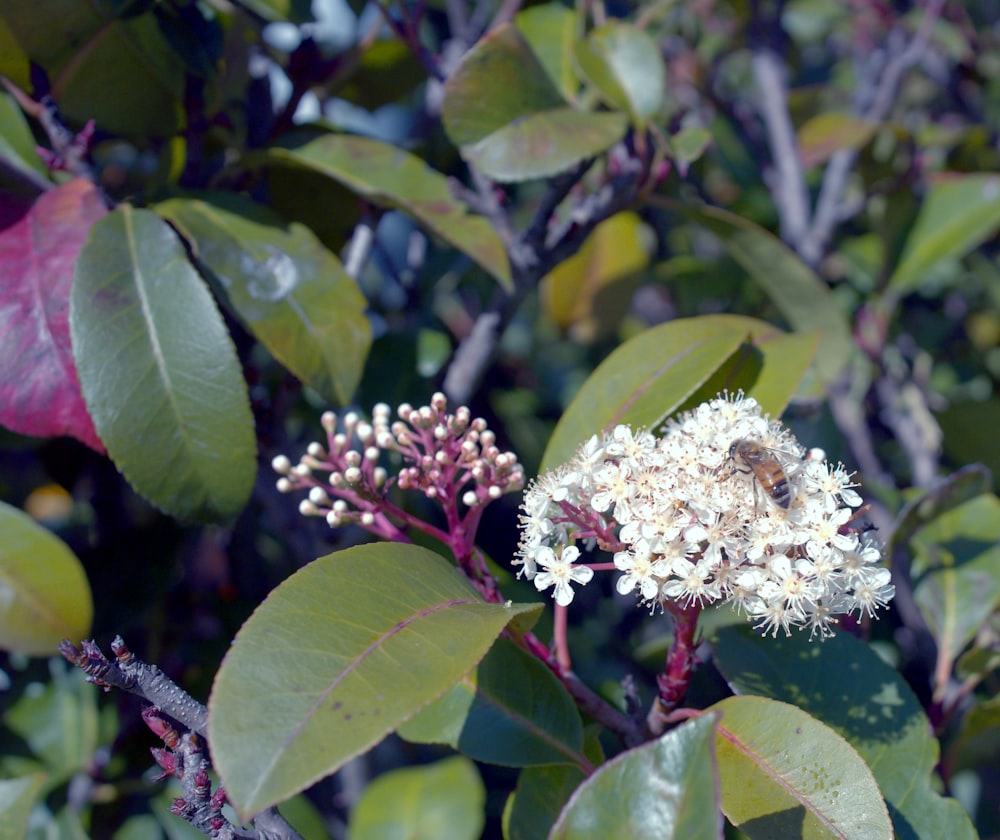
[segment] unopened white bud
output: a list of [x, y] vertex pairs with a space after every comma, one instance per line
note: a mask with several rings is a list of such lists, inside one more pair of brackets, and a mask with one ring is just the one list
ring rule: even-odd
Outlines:
[[380, 487], [384, 485], [387, 480], [388, 474], [385, 468], [377, 467], [373, 472], [373, 480], [375, 487]]
[[380, 451], [376, 446], [371, 446], [366, 448], [364, 454], [364, 458], [369, 461], [373, 462], [378, 460], [380, 456]]
[[306, 451], [307, 451], [309, 455], [315, 458], [323, 458], [326, 454], [324, 447], [319, 442], [311, 442], [308, 446]]
[[294, 488], [294, 486], [288, 478], [282, 477], [276, 483], [277, 490], [281, 493], [286, 493], [291, 492]]
[[319, 511], [315, 504], [313, 504], [310, 500], [306, 499], [301, 501], [298, 507], [299, 513], [304, 516], [309, 516], [318, 515]]
[[502, 488], [496, 485], [490, 485], [487, 491], [488, 495], [491, 500], [494, 500], [498, 499], [502, 496], [503, 492]]
[[366, 511], [361, 514], [360, 519], [361, 524], [366, 527], [371, 527], [375, 522], [375, 518], [374, 514], [368, 511]]
[[354, 466], [353, 466], [344, 471], [344, 480], [350, 485], [355, 485], [361, 482], [363, 476], [361, 470]]
[[291, 471], [291, 475], [302, 478], [306, 478], [310, 476], [312, 471], [308, 464], [300, 463], [292, 467]]
[[317, 505], [327, 505], [330, 501], [329, 497], [325, 490], [321, 487], [314, 487], [310, 489], [308, 497], [310, 501]]
[[478, 495], [473, 491], [470, 490], [465, 492], [462, 497], [462, 502], [468, 507], [472, 507], [479, 503]]
[[333, 434], [336, 428], [337, 422], [337, 415], [331, 411], [325, 411], [321, 417], [321, 424], [326, 432], [329, 434]]
[[287, 475], [291, 469], [291, 461], [286, 455], [279, 455], [272, 459], [271, 466], [274, 471], [275, 472], [281, 475]]

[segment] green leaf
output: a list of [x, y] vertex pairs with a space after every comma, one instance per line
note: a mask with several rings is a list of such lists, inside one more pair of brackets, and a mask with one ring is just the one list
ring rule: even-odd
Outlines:
[[0, 14], [0, 72], [23, 90], [29, 90], [31, 86], [30, 63], [29, 59], [17, 41], [15, 36], [4, 19], [4, 15]]
[[905, 295], [918, 287], [922, 279], [943, 261], [961, 258], [995, 235], [1000, 228], [1000, 177], [991, 172], [955, 176], [941, 181], [931, 188], [926, 197], [904, 247], [899, 263], [887, 284], [889, 292], [897, 296]]
[[[5, 92], [0, 91], [0, 157], [7, 166], [26, 172], [47, 177], [46, 169], [36, 151], [36, 143], [29, 126], [23, 114], [12, 97]], [[0, 21], [0, 45], [2, 45], [2, 21]]]
[[[165, 137], [177, 131], [182, 123], [185, 63], [163, 32], [154, 13], [120, 14], [122, 3], [67, 4], [58, 0], [39, 0], [33, 4], [5, 3], [2, 16], [21, 49], [45, 70], [65, 121], [79, 125], [92, 118], [105, 132]], [[52, 37], [53, 22], [58, 22], [59, 38]]]
[[887, 554], [891, 556], [893, 548], [907, 543], [917, 531], [945, 513], [989, 491], [992, 485], [993, 478], [989, 470], [980, 464], [969, 464], [944, 478], [932, 488], [907, 502], [898, 513]]
[[678, 165], [681, 175], [686, 175], [691, 163], [699, 159], [704, 153], [713, 140], [711, 132], [703, 128], [686, 128], [669, 138], [670, 150]]
[[486, 800], [486, 791], [474, 764], [463, 757], [452, 757], [431, 765], [395, 770], [381, 775], [366, 788], [351, 814], [350, 827], [350, 840], [385, 840], [389, 838], [447, 838], [451, 840], [478, 840], [485, 824], [484, 808]]
[[723, 810], [730, 821], [752, 840], [770, 840], [781, 837], [881, 840], [892, 836], [892, 824], [872, 772], [851, 745], [833, 730], [795, 706], [760, 697], [731, 697], [709, 708], [723, 714], [716, 730], [716, 748]]
[[815, 273], [775, 236], [750, 221], [720, 208], [675, 206], [679, 211], [713, 233], [737, 262], [745, 269], [770, 298], [795, 330], [801, 332], [820, 330], [822, 337], [816, 359], [816, 371], [825, 383], [832, 382], [844, 371], [854, 347], [849, 323], [830, 290]]
[[659, 840], [666, 836], [700, 838], [721, 837], [717, 792], [712, 749], [716, 716], [705, 715], [681, 725], [655, 741], [625, 752], [605, 764], [578, 788], [549, 835], [550, 840], [607, 840], [612, 837], [633, 840]]
[[36, 656], [55, 654], [60, 640], [67, 638], [77, 641], [89, 635], [93, 614], [91, 591], [84, 571], [78, 559], [64, 542], [18, 509], [0, 502], [0, 648]]
[[183, 518], [223, 520], [235, 516], [245, 504], [252, 489], [256, 469], [253, 419], [235, 350], [213, 299], [190, 263], [174, 231], [153, 212], [122, 206], [94, 224], [78, 259], [71, 294], [70, 325], [73, 348], [84, 398], [98, 433], [119, 469], [138, 492], [167, 513]]
[[460, 148], [466, 161], [497, 181], [510, 182], [549, 177], [564, 171], [581, 161], [608, 149], [623, 136], [627, 125], [621, 115], [614, 113], [586, 113], [565, 107], [525, 116], [504, 126], [476, 143]]
[[553, 175], [607, 149], [622, 137], [627, 126], [620, 114], [588, 113], [571, 109], [516, 26], [506, 24], [492, 31], [467, 53], [446, 84], [442, 115], [448, 136], [461, 150], [464, 157], [488, 176], [501, 181], [516, 181]]
[[915, 598], [938, 644], [939, 654], [953, 661], [977, 633], [978, 629], [1000, 605], [1000, 500], [994, 494], [983, 494], [943, 513], [918, 531], [911, 541], [913, 552], [912, 572]]
[[563, 98], [572, 102], [576, 95], [579, 85], [574, 69], [573, 44], [576, 38], [577, 20], [573, 11], [560, 2], [551, 2], [525, 8], [515, 16], [515, 24]]
[[308, 168], [333, 179], [377, 205], [399, 209], [411, 215], [452, 246], [466, 254], [507, 288], [511, 288], [510, 270], [502, 241], [486, 219], [469, 214], [467, 208], [452, 195], [448, 178], [432, 169], [421, 159], [393, 146], [367, 138], [347, 135], [324, 135], [293, 148], [271, 148], [261, 160]]
[[0, 735], [0, 776], [20, 776], [41, 772], [46, 773], [41, 792], [44, 796], [70, 779], [77, 773], [92, 769], [96, 751], [101, 742], [96, 686], [86, 681], [84, 673], [61, 660], [54, 660], [52, 666], [52, 678], [46, 683], [37, 685], [36, 689], [24, 692], [4, 713], [4, 725]]
[[803, 165], [808, 168], [822, 164], [837, 152], [846, 149], [858, 150], [864, 147], [872, 138], [878, 128], [878, 124], [847, 113], [826, 112], [813, 117], [799, 128], [798, 139]]
[[34, 774], [17, 778], [0, 780], [0, 840], [21, 840], [27, 835], [28, 820], [37, 795], [45, 778], [44, 774]]
[[503, 816], [503, 835], [506, 840], [534, 840], [541, 837], [547, 837], [550, 828], [554, 824], [565, 804], [576, 789], [587, 777], [577, 766], [563, 765], [549, 765], [525, 768], [519, 775], [516, 789], [507, 800]]
[[503, 606], [485, 603], [466, 580], [440, 556], [412, 545], [381, 544], [356, 547], [318, 559], [292, 576], [273, 591], [240, 630], [217, 675], [209, 704], [209, 739], [214, 761], [231, 800], [244, 819], [300, 791], [374, 744], [452, 686], [484, 656], [502, 629], [519, 615], [541, 612], [541, 604]]
[[666, 85], [666, 68], [657, 43], [644, 31], [633, 25], [617, 20], [611, 20], [593, 31], [586, 40], [577, 42], [575, 49], [575, 56], [582, 70], [597, 89], [607, 104], [628, 112], [636, 129], [642, 132], [648, 119], [657, 113], [663, 105]]
[[828, 725], [848, 741], [867, 762], [892, 813], [896, 839], [905, 840], [934, 837], [962, 840], [975, 838], [969, 818], [957, 801], [939, 796], [931, 787], [931, 774], [937, 762], [940, 748], [930, 733], [930, 725], [918, 701], [905, 681], [866, 645], [844, 633], [817, 644], [800, 633], [788, 638], [763, 638], [743, 625], [717, 629], [713, 647], [715, 661], [730, 685], [740, 693], [761, 695], [793, 704]]
[[575, 704], [560, 682], [544, 664], [510, 642], [500, 638], [474, 670], [468, 673], [450, 691], [405, 723], [397, 733], [413, 742], [447, 744], [478, 761], [509, 766], [546, 765], [568, 763], [585, 765], [587, 761], [581, 752], [583, 744], [582, 724]]
[[1000, 751], [1000, 697], [995, 696], [971, 707], [967, 713], [962, 716], [960, 729], [949, 749], [945, 763], [951, 775], [962, 769], [971, 768], [989, 768], [995, 765], [996, 757]]
[[263, 206], [236, 196], [217, 194], [203, 200], [175, 199], [156, 205], [156, 211], [178, 225], [193, 242], [197, 258], [218, 281], [241, 320], [281, 363], [330, 402], [342, 405], [350, 401], [359, 382], [371, 342], [371, 328], [365, 315], [366, 299], [335, 256], [327, 250], [305, 226], [286, 222]]
[[636, 214], [622, 211], [598, 225], [577, 252], [562, 262], [543, 278], [539, 297], [550, 318], [562, 329], [573, 329], [574, 338], [579, 341], [592, 341], [614, 330], [625, 313], [632, 299], [630, 284], [623, 282], [646, 268], [650, 260], [649, 248], [643, 240], [642, 222]]
[[[609, 431], [622, 422], [637, 427], [654, 428], [681, 406], [689, 405], [695, 394], [698, 402], [716, 397], [722, 389], [742, 389], [760, 402], [763, 410], [777, 417], [787, 404], [811, 358], [807, 346], [815, 337], [798, 337], [789, 344], [789, 337], [762, 321], [741, 316], [706, 316], [672, 321], [644, 331], [617, 348], [591, 374], [561, 418], [547, 446], [540, 473], [567, 462], [579, 446], [594, 434]], [[738, 352], [747, 340], [746, 352]]]
[[446, 83], [442, 112], [445, 129], [450, 139], [460, 147], [475, 144], [513, 122], [541, 112], [562, 108], [567, 104], [527, 42], [516, 27], [511, 24], [505, 24], [491, 31], [467, 53]]

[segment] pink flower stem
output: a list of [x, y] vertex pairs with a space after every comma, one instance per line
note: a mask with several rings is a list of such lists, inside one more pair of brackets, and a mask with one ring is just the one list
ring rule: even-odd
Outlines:
[[682, 606], [672, 602], [667, 602], [666, 607], [674, 617], [674, 633], [672, 642], [666, 658], [663, 672], [657, 676], [659, 714], [668, 715], [674, 711], [684, 698], [693, 672], [697, 622], [702, 607], [697, 603], [686, 606]]

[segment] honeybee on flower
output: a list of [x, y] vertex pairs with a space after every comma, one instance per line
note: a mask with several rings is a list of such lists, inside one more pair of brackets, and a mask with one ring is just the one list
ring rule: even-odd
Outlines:
[[[727, 602], [747, 615], [758, 629], [774, 634], [798, 625], [822, 636], [830, 635], [837, 615], [854, 611], [872, 616], [895, 596], [888, 569], [880, 566], [881, 550], [871, 537], [849, 527], [861, 500], [844, 466], [829, 464], [821, 451], [807, 451], [783, 425], [762, 414], [757, 401], [740, 394], [721, 396], [667, 421], [662, 438], [621, 425], [605, 435], [592, 437], [570, 462], [539, 478], [525, 492], [519, 549], [515, 562], [540, 591], [555, 586], [556, 602], [565, 607], [573, 598], [570, 582], [584, 586], [593, 576], [577, 548], [591, 541], [613, 554], [619, 594], [632, 594], [652, 610], [671, 602], [686, 606]], [[557, 557], [564, 567], [558, 580], [548, 570]]]

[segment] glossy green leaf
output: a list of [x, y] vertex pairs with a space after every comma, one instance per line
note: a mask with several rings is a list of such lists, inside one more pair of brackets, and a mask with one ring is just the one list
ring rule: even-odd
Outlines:
[[504, 840], [533, 840], [546, 836], [575, 789], [586, 779], [586, 775], [578, 767], [566, 765], [549, 765], [525, 768], [519, 775], [516, 789], [507, 800], [503, 816]]
[[515, 24], [563, 98], [569, 101], [574, 101], [579, 85], [574, 69], [573, 44], [576, 38], [577, 18], [572, 10], [559, 2], [550, 2], [522, 9], [515, 17]]
[[713, 233], [732, 256], [767, 294], [795, 330], [802, 332], [820, 330], [822, 337], [816, 360], [816, 370], [824, 382], [832, 382], [843, 372], [853, 351], [853, 342], [849, 323], [830, 290], [797, 256], [774, 235], [750, 221], [720, 208], [703, 206], [679, 208], [684, 214]]
[[957, 801], [939, 796], [931, 787], [931, 778], [940, 750], [918, 700], [904, 680], [866, 645], [844, 633], [818, 643], [803, 634], [766, 639], [743, 625], [718, 629], [713, 646], [715, 661], [730, 685], [740, 693], [761, 695], [795, 705], [832, 728], [855, 748], [870, 768], [892, 813], [895, 838], [906, 840], [935, 837], [971, 840], [975, 837], [969, 818]]
[[89, 635], [93, 614], [92, 596], [86, 575], [79, 561], [67, 545], [20, 510], [0, 502], [0, 649], [38, 656], [54, 654], [60, 641], [65, 638], [79, 641]]
[[350, 840], [386, 840], [392, 838], [446, 838], [450, 840], [479, 840], [485, 823], [484, 808], [486, 800], [486, 791], [474, 763], [462, 757], [452, 757], [430, 765], [391, 771], [376, 778], [365, 790], [352, 812], [350, 823]]
[[383, 543], [352, 548], [315, 560], [278, 586], [243, 626], [217, 674], [209, 704], [209, 738], [215, 765], [238, 812], [245, 818], [302, 790], [370, 747], [430, 702], [446, 692], [485, 655], [499, 633], [512, 620], [537, 616], [541, 604], [503, 606], [486, 603], [454, 568], [431, 551], [410, 545]]
[[644, 270], [650, 262], [649, 246], [644, 240], [641, 220], [635, 213], [623, 212], [615, 215], [598, 225], [577, 252], [557, 266], [543, 278], [540, 290], [540, 299], [549, 317], [562, 329], [572, 329], [574, 338], [579, 341], [593, 341], [615, 329], [632, 301], [631, 286], [620, 282]]
[[113, 460], [134, 488], [152, 503], [178, 517], [222, 520], [235, 516], [244, 506], [252, 489], [256, 470], [254, 429], [246, 388], [234, 349], [219, 312], [203, 281], [188, 261], [183, 246], [172, 229], [153, 212], [124, 205], [94, 224], [78, 259], [71, 293], [70, 324], [73, 349], [84, 398], [99, 434]]
[[913, 556], [911, 573], [914, 581], [914, 596], [938, 644], [940, 654], [953, 661], [974, 636], [980, 627], [1000, 605], [1000, 500], [994, 494], [983, 494], [945, 512], [923, 527], [912, 539]]
[[623, 136], [627, 124], [621, 115], [609, 113], [588, 113], [571, 109], [516, 26], [506, 24], [492, 31], [467, 53], [446, 84], [442, 112], [446, 131], [468, 161], [490, 177], [503, 181], [515, 181], [549, 176], [565, 170], [580, 161], [606, 150]]
[[45, 778], [44, 774], [34, 774], [16, 778], [0, 780], [0, 840], [21, 840], [26, 836], [29, 817], [37, 795]]
[[696, 394], [698, 402], [715, 397], [722, 389], [740, 390], [757, 399], [765, 412], [778, 416], [784, 410], [811, 358], [806, 341], [800, 337], [792, 343], [796, 352], [791, 354], [787, 336], [764, 322], [740, 316], [706, 316], [675, 320], [644, 331], [617, 348], [591, 374], [561, 418], [546, 448], [541, 473], [566, 462], [591, 435], [612, 430], [619, 422], [652, 429], [681, 406], [687, 406]]
[[393, 146], [368, 138], [346, 135], [325, 135], [293, 148], [271, 148], [265, 160], [308, 168], [335, 180], [376, 204], [406, 211], [451, 245], [467, 255], [506, 286], [510, 286], [510, 271], [502, 241], [486, 219], [469, 214], [466, 207], [453, 197], [448, 178], [432, 169], [421, 159]]
[[613, 837], [633, 840], [660, 840], [665, 837], [722, 838], [722, 826], [718, 811], [718, 794], [712, 751], [716, 715], [705, 715], [682, 724], [655, 741], [627, 751], [601, 766], [573, 795], [549, 836], [550, 840], [608, 840]]
[[198, 260], [220, 284], [235, 311], [252, 332], [282, 364], [335, 405], [349, 403], [360, 380], [371, 341], [371, 329], [365, 314], [367, 301], [352, 278], [348, 276], [339, 260], [303, 225], [287, 223], [262, 206], [243, 198], [218, 194], [202, 200], [175, 199], [156, 205], [156, 211], [178, 225], [192, 242]]
[[826, 112], [813, 117], [800, 127], [798, 134], [799, 147], [803, 165], [807, 168], [825, 163], [836, 152], [847, 149], [857, 150], [865, 146], [872, 139], [879, 125], [848, 113]]
[[852, 746], [832, 729], [795, 706], [761, 697], [731, 697], [709, 708], [722, 714], [716, 729], [716, 749], [723, 810], [730, 821], [752, 840], [772, 840], [777, 837], [826, 838], [833, 840], [883, 840], [892, 836], [892, 824], [872, 772]]
[[[0, 89], [0, 157], [6, 166], [37, 175], [48, 176], [45, 168], [35, 149], [37, 144], [25, 118], [19, 107], [10, 95]], [[0, 50], [2, 50], [2, 36], [0, 36]]]
[[917, 218], [907, 239], [899, 263], [889, 281], [888, 289], [895, 295], [904, 295], [916, 288], [924, 277], [943, 260], [961, 258], [1000, 231], [1000, 177], [992, 172], [953, 176], [933, 186], [924, 200]]
[[[65, 3], [60, 0], [40, 0], [31, 4], [3, 2], [2, 15], [22, 50], [45, 70], [51, 83], [51, 92], [67, 122], [81, 124], [91, 118], [105, 131], [167, 137], [182, 125], [185, 62], [160, 27], [157, 17], [151, 12], [119, 16], [120, 4]], [[58, 20], [59, 37], [53, 37], [53, 23]]]
[[590, 33], [587, 39], [576, 43], [575, 54], [578, 64], [609, 105], [627, 111], [636, 129], [642, 131], [648, 119], [657, 113], [663, 105], [666, 85], [666, 68], [656, 41], [646, 32], [631, 24], [613, 18]]
[[582, 723], [574, 702], [558, 680], [543, 663], [510, 642], [500, 638], [476, 668], [465, 675], [450, 691], [405, 723], [398, 731], [402, 737], [413, 742], [447, 744], [476, 760], [499, 765], [522, 766], [569, 763], [584, 764]]

